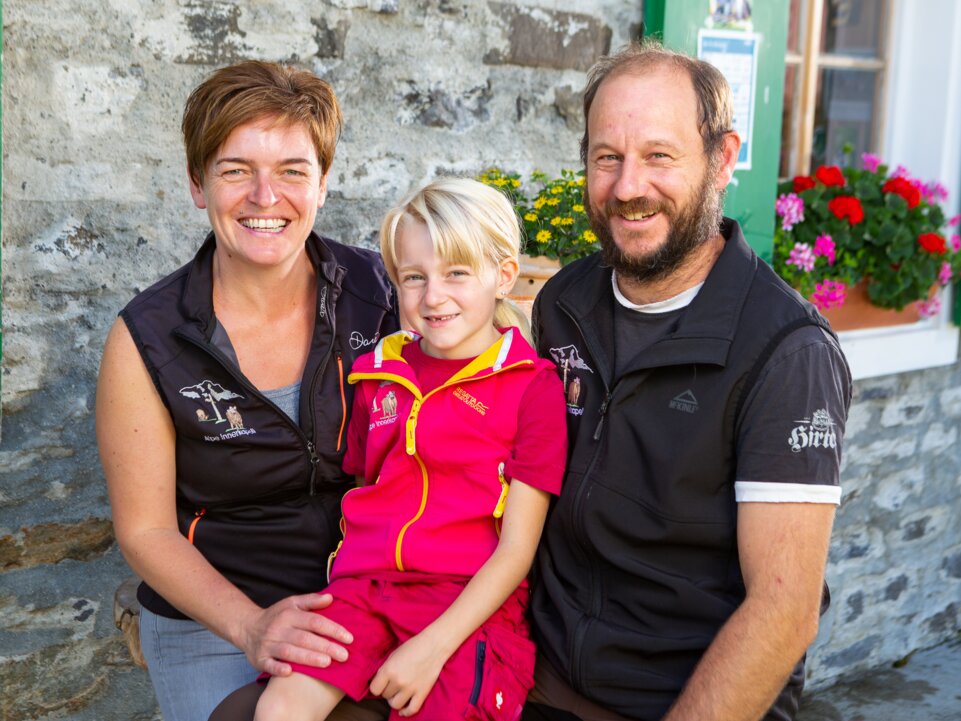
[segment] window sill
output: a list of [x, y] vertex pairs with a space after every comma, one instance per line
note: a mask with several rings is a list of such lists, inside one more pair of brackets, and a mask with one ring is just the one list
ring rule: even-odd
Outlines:
[[855, 380], [954, 364], [958, 360], [959, 328], [951, 323], [951, 305], [945, 297], [942, 310], [938, 316], [907, 325], [869, 328], [839, 332], [839, 338]]

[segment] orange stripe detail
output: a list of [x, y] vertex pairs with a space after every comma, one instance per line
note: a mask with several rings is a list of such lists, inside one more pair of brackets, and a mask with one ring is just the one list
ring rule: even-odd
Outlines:
[[206, 508], [202, 508], [197, 512], [195, 514], [195, 518], [192, 522], [188, 530], [188, 540], [191, 545], [195, 544], [194, 543], [195, 529], [199, 522], [206, 512]]
[[347, 411], [346, 406], [346, 400], [344, 384], [344, 370], [342, 357], [338, 354], [337, 360], [339, 375], [339, 383], [342, 406], [342, 419], [338, 435], [337, 448], [338, 452], [341, 448], [343, 434], [346, 421], [346, 415]]

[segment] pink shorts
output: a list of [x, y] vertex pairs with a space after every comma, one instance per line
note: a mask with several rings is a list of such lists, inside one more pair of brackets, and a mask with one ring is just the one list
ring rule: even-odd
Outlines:
[[[354, 638], [347, 661], [322, 668], [293, 664], [294, 670], [326, 682], [342, 690], [355, 701], [368, 695], [369, 681], [395, 648], [425, 628], [450, 606], [466, 585], [467, 579], [439, 578], [415, 573], [391, 573], [378, 578], [364, 577], [335, 579], [323, 592], [333, 594], [333, 604], [319, 612], [347, 628]], [[417, 716], [418, 721], [448, 721], [454, 717], [480, 721], [518, 721], [533, 680], [535, 646], [531, 640], [525, 615], [529, 594], [526, 584], [516, 590], [494, 614], [462, 644], [448, 660]], [[400, 718], [392, 710], [390, 720]]]

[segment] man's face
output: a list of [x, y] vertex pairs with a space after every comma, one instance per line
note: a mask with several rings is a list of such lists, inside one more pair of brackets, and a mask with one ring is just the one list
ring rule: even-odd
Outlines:
[[593, 228], [600, 240], [605, 259], [621, 276], [640, 281], [657, 280], [670, 274], [697, 248], [717, 232], [720, 219], [720, 181], [717, 163], [708, 162], [697, 124], [698, 110], [694, 89], [686, 73], [654, 67], [638, 75], [624, 73], [605, 80], [597, 92], [588, 117], [589, 138], [586, 173], [585, 203]]

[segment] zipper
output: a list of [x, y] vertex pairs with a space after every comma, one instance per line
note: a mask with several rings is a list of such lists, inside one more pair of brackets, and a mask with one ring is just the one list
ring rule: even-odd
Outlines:
[[197, 511], [195, 513], [195, 517], [189, 527], [187, 537], [188, 541], [192, 546], [194, 543], [196, 529], [201, 519], [206, 515], [207, 509], [202, 507]]
[[[179, 330], [173, 330], [174, 335], [188, 342], [214, 358], [233, 379], [247, 391], [268, 407], [273, 408], [282, 419], [295, 433], [301, 440], [306, 452], [306, 469], [309, 480], [308, 486], [311, 495], [315, 495], [314, 491], [316, 468], [319, 460], [312, 442], [300, 427], [282, 410], [254, 386], [241, 374], [235, 370], [231, 361], [214, 346], [197, 340]], [[313, 427], [315, 390], [318, 377], [322, 377], [333, 351], [332, 343], [310, 382], [310, 387], [308, 401], [308, 408], [312, 427]]]
[[395, 544], [395, 564], [398, 570], [404, 571], [402, 560], [402, 546], [404, 537], [411, 526], [421, 518], [426, 508], [429, 486], [429, 478], [426, 467], [416, 450], [416, 422], [422, 407], [428, 398], [444, 389], [457, 384], [481, 380], [517, 367], [534, 364], [529, 360], [522, 360], [496, 370], [492, 370], [481, 375], [475, 375], [447, 382], [423, 395], [419, 388], [402, 375], [384, 372], [356, 372], [351, 375], [357, 379], [389, 379], [403, 386], [413, 394], [414, 400], [405, 424], [405, 452], [416, 460], [422, 472], [422, 494], [421, 503], [415, 515], [405, 523], [398, 534]]
[[336, 353], [336, 357], [338, 369], [339, 387], [341, 402], [341, 406], [342, 414], [340, 427], [338, 433], [336, 451], [339, 452], [342, 446], [343, 436], [346, 423], [347, 410], [344, 380], [344, 366], [342, 353], [338, 350]]
[[[598, 374], [604, 388], [604, 398], [598, 412], [599, 417], [592, 436], [595, 446], [579, 487], [570, 508], [569, 515], [570, 526], [576, 530], [574, 541], [584, 557], [588, 569], [590, 596], [590, 606], [589, 617], [580, 619], [574, 633], [572, 680], [574, 689], [583, 689], [582, 648], [591, 619], [596, 618], [601, 610], [602, 596], [598, 587], [598, 573], [593, 560], [593, 554], [589, 553], [580, 539], [585, 537], [586, 533], [583, 510], [588, 495], [591, 476], [599, 458], [605, 418], [617, 385], [616, 381], [613, 388], [608, 387], [606, 380]], [[588, 345], [586, 337], [575, 317], [562, 306], [559, 306], [570, 319], [583, 341]]]
[[316, 470], [320, 460], [316, 452], [315, 447], [312, 441], [308, 440], [306, 445], [309, 456], [310, 470], [308, 486], [308, 492], [310, 496], [316, 495]]
[[607, 392], [603, 401], [598, 411], [599, 419], [593, 435], [593, 441], [600, 441], [603, 426], [606, 415], [612, 396], [612, 392]]
[[482, 688], [483, 679], [486, 654], [486, 641], [482, 640], [477, 640], [475, 650], [475, 661], [474, 682], [469, 699], [469, 705], [477, 706]]

